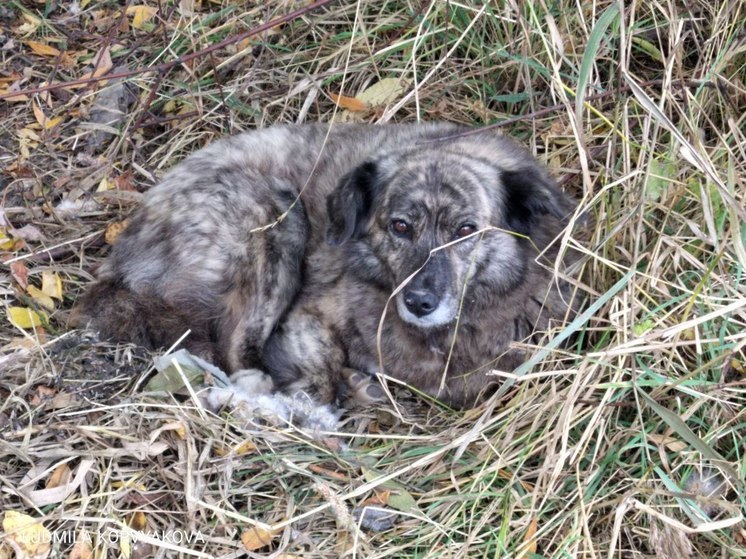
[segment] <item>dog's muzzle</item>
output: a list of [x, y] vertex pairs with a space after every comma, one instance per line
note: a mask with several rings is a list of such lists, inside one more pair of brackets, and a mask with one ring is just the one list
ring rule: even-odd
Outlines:
[[406, 291], [399, 294], [396, 298], [397, 310], [400, 317], [403, 321], [421, 328], [432, 328], [444, 326], [454, 321], [457, 315], [458, 306], [456, 301], [449, 293], [441, 299], [431, 292], [415, 291]]

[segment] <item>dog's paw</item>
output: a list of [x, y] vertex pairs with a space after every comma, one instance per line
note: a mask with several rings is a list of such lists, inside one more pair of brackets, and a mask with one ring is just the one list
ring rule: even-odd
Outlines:
[[274, 386], [272, 379], [265, 373], [257, 369], [246, 369], [238, 371], [230, 376], [228, 384], [221, 387], [215, 386], [210, 388], [204, 397], [203, 402], [207, 408], [214, 412], [226, 406], [251, 410], [261, 408], [263, 400], [272, 393]]
[[345, 374], [345, 379], [351, 391], [353, 398], [358, 402], [364, 404], [370, 404], [382, 402], [387, 400], [385, 392], [379, 383], [371, 376], [356, 370], [348, 369]]

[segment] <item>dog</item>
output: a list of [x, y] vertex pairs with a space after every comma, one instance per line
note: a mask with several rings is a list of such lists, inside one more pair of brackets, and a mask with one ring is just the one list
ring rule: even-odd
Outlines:
[[444, 123], [408, 125], [282, 125], [221, 139], [189, 156], [149, 192], [99, 270], [97, 282], [81, 297], [74, 311], [73, 325], [88, 325], [108, 338], [138, 343], [155, 349], [170, 346], [189, 328], [185, 344], [191, 351], [233, 373], [257, 369], [267, 374], [267, 387], [289, 394], [304, 392], [322, 403], [334, 402], [349, 388], [359, 399], [374, 399], [382, 393], [371, 377], [382, 373], [457, 408], [474, 406], [500, 383], [491, 370], [511, 371], [527, 358], [516, 342], [536, 340], [537, 333], [574, 316], [579, 307], [570, 285], [551, 272], [559, 250], [551, 242], [563, 231], [577, 204], [558, 189], [543, 167], [523, 147], [492, 131], [480, 131]]

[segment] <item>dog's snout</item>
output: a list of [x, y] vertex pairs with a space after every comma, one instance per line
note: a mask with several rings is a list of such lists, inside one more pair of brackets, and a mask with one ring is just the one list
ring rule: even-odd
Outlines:
[[433, 292], [425, 290], [412, 290], [405, 293], [404, 300], [406, 306], [408, 310], [418, 317], [422, 317], [431, 313], [438, 307], [440, 300]]

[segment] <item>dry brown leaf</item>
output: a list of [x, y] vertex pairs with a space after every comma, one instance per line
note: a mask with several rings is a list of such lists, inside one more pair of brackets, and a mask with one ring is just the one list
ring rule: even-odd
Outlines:
[[685, 442], [673, 437], [665, 435], [657, 434], [649, 434], [648, 439], [652, 442], [660, 446], [664, 446], [670, 450], [674, 452], [681, 452], [689, 446]]
[[133, 179], [134, 175], [132, 171], [126, 171], [114, 178], [115, 185], [117, 190], [132, 192], [136, 192], [137, 190], [133, 183]]
[[69, 559], [93, 559], [93, 552], [91, 547], [88, 541], [88, 537], [82, 535], [76, 538], [76, 542], [70, 552]]
[[269, 545], [272, 541], [276, 534], [268, 529], [257, 526], [248, 529], [241, 534], [241, 540], [246, 550], [253, 551], [260, 549]]
[[329, 92], [329, 95], [334, 102], [340, 107], [351, 112], [363, 112], [367, 111], [371, 108], [366, 102], [354, 97], [350, 97]]
[[26, 41], [26, 45], [31, 48], [34, 53], [43, 56], [57, 56], [61, 54], [59, 50], [51, 46], [40, 42], [34, 41]]
[[112, 245], [116, 240], [121, 233], [127, 226], [129, 223], [129, 219], [125, 219], [124, 221], [118, 222], [109, 223], [106, 228], [104, 237], [107, 244]]
[[349, 481], [349, 477], [345, 474], [325, 468], [322, 466], [315, 464], [311, 464], [307, 467], [313, 472], [324, 476], [329, 478], [338, 480], [343, 481]]
[[[21, 288], [25, 290], [28, 286], [28, 270], [23, 261], [11, 262], [10, 267], [11, 273], [14, 278]], [[1, 249], [5, 247], [0, 246]], [[11, 239], [11, 243], [13, 242]]]
[[[90, 78], [99, 77], [109, 72], [113, 67], [109, 46], [98, 53], [94, 58], [93, 62], [94, 70], [83, 75], [80, 79], [85, 80]], [[79, 88], [87, 86], [87, 84], [78, 84], [69, 86], [65, 89], [75, 88]]]
[[72, 477], [72, 472], [66, 462], [56, 467], [48, 479], [45, 486], [48, 489], [54, 488], [63, 485], [68, 484]]
[[35, 117], [37, 121], [42, 127], [46, 127], [47, 118], [43, 111], [37, 102], [32, 102], [32, 109]]
[[31, 397], [30, 402], [34, 406], [38, 406], [47, 401], [52, 399], [57, 393], [57, 390], [43, 385], [38, 385], [36, 388], [35, 394]]
[[519, 559], [526, 558], [537, 553], [537, 542], [535, 536], [538, 529], [538, 522], [536, 517], [532, 517], [524, 537], [524, 542], [528, 542], [528, 546], [525, 547], [525, 551], [519, 556]]
[[130, 516], [128, 522], [128, 526], [133, 529], [140, 531], [144, 530], [147, 524], [147, 519], [145, 513], [141, 511], [134, 511]]
[[51, 533], [43, 526], [41, 522], [25, 514], [15, 511], [9, 510], [5, 512], [2, 524], [3, 530], [6, 538], [14, 543], [23, 553], [25, 557], [30, 558], [45, 556], [51, 548]]

